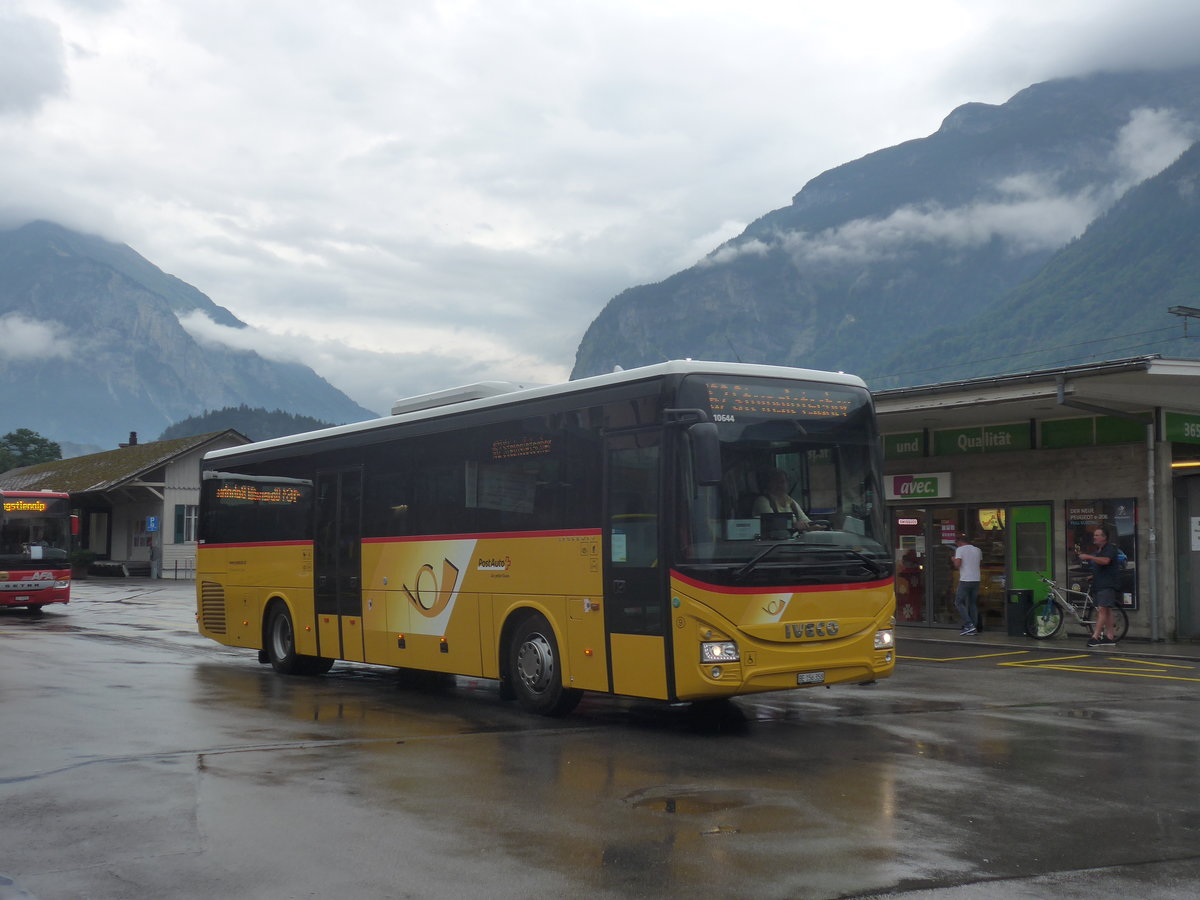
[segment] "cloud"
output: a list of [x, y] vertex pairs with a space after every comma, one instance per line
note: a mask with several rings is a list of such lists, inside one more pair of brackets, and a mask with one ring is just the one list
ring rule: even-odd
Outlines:
[[1200, 6], [1192, 0], [1144, 0], [1136, 4], [1123, 0], [1048, 0], [1037, 3], [999, 3], [980, 9], [972, 28], [956, 46], [955, 59], [939, 74], [945, 82], [975, 95], [990, 94], [1001, 84], [1025, 85], [1057, 78], [1092, 74], [1101, 71], [1164, 70], [1197, 65], [1198, 59], [1195, 35], [1200, 32]]
[[796, 231], [776, 234], [769, 242], [759, 238], [721, 248], [706, 260], [706, 264], [724, 264], [746, 255], [763, 256], [777, 248], [789, 253], [797, 267], [860, 265], [903, 258], [918, 245], [940, 244], [952, 250], [974, 249], [997, 239], [1005, 242], [1015, 254], [1057, 249], [1082, 233], [1110, 201], [1090, 189], [1071, 195], [1055, 192], [1044, 177], [1030, 174], [1007, 179], [997, 188], [1009, 198], [948, 209], [935, 204], [901, 207], [885, 217], [856, 219], [839, 226], [814, 233]]
[[[1195, 0], [1047, 0], [1037, 5], [957, 0], [915, 5], [862, 0], [831, 4], [782, 4], [776, 0], [497, 4], [476, 0], [364, 0], [340, 5], [137, 0], [0, 0], [0, 72], [0, 225], [45, 218], [125, 243], [254, 325], [258, 340], [305, 346], [302, 358], [365, 406], [382, 409], [378, 395], [439, 379], [444, 388], [485, 372], [516, 381], [568, 369], [582, 333], [608, 300], [631, 285], [662, 280], [720, 246], [714, 260], [767, 251], [768, 244], [721, 245], [823, 170], [936, 129], [949, 110], [967, 101], [1001, 102], [1033, 81], [1089, 71], [1101, 62], [1195, 61]], [[907, 210], [888, 220], [803, 238], [796, 251], [816, 257], [901, 252], [903, 233], [925, 241], [967, 241], [1016, 232], [1041, 245], [1077, 229], [1079, 209], [1103, 198], [997, 196], [989, 207]], [[1133, 169], [1151, 162], [1135, 145], [1129, 141]]]
[[1200, 127], [1195, 123], [1182, 120], [1176, 111], [1169, 109], [1142, 109], [1134, 110], [1129, 121], [1118, 133], [1114, 156], [1126, 173], [1121, 186], [1130, 187], [1158, 174], [1177, 160], [1200, 136]]
[[532, 383], [555, 383], [567, 380], [566, 366], [549, 364], [535, 356], [519, 353], [499, 342], [490, 342], [476, 335], [449, 334], [432, 327], [416, 332], [405, 331], [406, 341], [391, 353], [369, 347], [378, 341], [378, 335], [362, 333], [350, 328], [325, 332], [315, 336], [295, 331], [281, 332], [259, 327], [235, 328], [215, 323], [202, 312], [194, 311], [179, 317], [180, 324], [199, 342], [245, 352], [254, 352], [269, 360], [307, 365], [363, 406], [378, 412], [386, 412], [395, 400], [452, 386], [492, 380]]
[[42, 322], [29, 319], [18, 313], [10, 313], [0, 317], [0, 334], [4, 335], [0, 343], [0, 361], [12, 361], [17, 362], [28, 359], [66, 358], [73, 354], [72, 344], [64, 337], [61, 327], [52, 322]]
[[998, 199], [948, 209], [936, 204], [900, 207], [885, 217], [858, 219], [814, 233], [798, 231], [777, 234], [767, 242], [759, 237], [720, 248], [704, 260], [703, 265], [726, 264], [744, 256], [764, 256], [776, 248], [788, 252], [798, 267], [860, 265], [903, 258], [917, 245], [941, 244], [951, 250], [978, 248], [998, 238], [1015, 254], [1057, 250], [1084, 232], [1089, 224], [1130, 188], [1170, 166], [1200, 135], [1200, 125], [1182, 119], [1176, 110], [1143, 108], [1132, 112], [1128, 121], [1116, 134], [1111, 159], [1114, 176], [1110, 182], [1093, 184], [1071, 194], [1060, 191], [1053, 173], [1026, 172], [1004, 178], [994, 186]]
[[[773, 245], [757, 238], [752, 239], [738, 243], [731, 243], [716, 250], [700, 261], [699, 266], [704, 267], [726, 264], [745, 256], [764, 257], [769, 254]], [[780, 242], [784, 242], [787, 238], [781, 238]]]
[[65, 62], [61, 34], [54, 24], [43, 19], [0, 10], [0, 115], [15, 113], [27, 114], [37, 111], [47, 99], [64, 93], [66, 86]]

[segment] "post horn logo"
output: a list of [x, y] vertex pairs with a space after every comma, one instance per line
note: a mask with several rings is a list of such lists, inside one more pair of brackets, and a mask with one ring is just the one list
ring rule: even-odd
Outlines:
[[434, 618], [445, 610], [454, 594], [460, 570], [447, 559], [442, 560], [442, 572], [440, 582], [433, 566], [429, 564], [423, 564], [418, 571], [414, 583], [416, 588], [410, 588], [407, 583], [402, 583], [402, 588], [415, 609], [424, 616]]

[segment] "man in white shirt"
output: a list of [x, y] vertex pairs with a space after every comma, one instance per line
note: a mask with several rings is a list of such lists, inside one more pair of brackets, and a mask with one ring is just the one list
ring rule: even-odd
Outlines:
[[960, 532], [956, 539], [957, 547], [953, 561], [959, 576], [959, 582], [955, 598], [955, 606], [963, 618], [964, 624], [960, 634], [965, 635], [977, 635], [977, 605], [981, 576], [980, 572], [981, 568], [982, 551], [971, 543], [966, 534]]

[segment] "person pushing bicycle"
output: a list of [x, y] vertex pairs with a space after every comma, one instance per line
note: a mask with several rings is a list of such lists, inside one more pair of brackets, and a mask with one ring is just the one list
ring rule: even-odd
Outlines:
[[1114, 616], [1113, 611], [1117, 604], [1119, 595], [1119, 573], [1116, 565], [1117, 547], [1110, 540], [1108, 525], [1097, 525], [1092, 534], [1096, 548], [1093, 553], [1078, 553], [1078, 560], [1088, 564], [1092, 574], [1091, 595], [1097, 609], [1096, 621], [1091, 638], [1087, 642], [1087, 647], [1115, 646], [1117, 642], [1114, 636]]

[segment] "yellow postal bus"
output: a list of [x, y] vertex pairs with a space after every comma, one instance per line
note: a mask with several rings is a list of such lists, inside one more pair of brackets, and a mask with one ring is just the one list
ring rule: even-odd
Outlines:
[[[201, 633], [226, 645], [251, 648], [281, 673], [319, 674], [339, 660], [498, 679], [503, 693], [533, 712], [557, 716], [572, 710], [585, 690], [669, 701], [689, 701], [808, 686], [871, 681], [891, 674], [894, 663], [893, 569], [880, 490], [880, 453], [871, 399], [862, 381], [854, 376], [768, 366], [679, 361], [546, 387], [524, 388], [492, 382], [400, 401], [385, 418], [212, 452], [203, 461], [197, 568], [198, 623]], [[783, 505], [766, 499], [772, 477], [790, 497]]]

